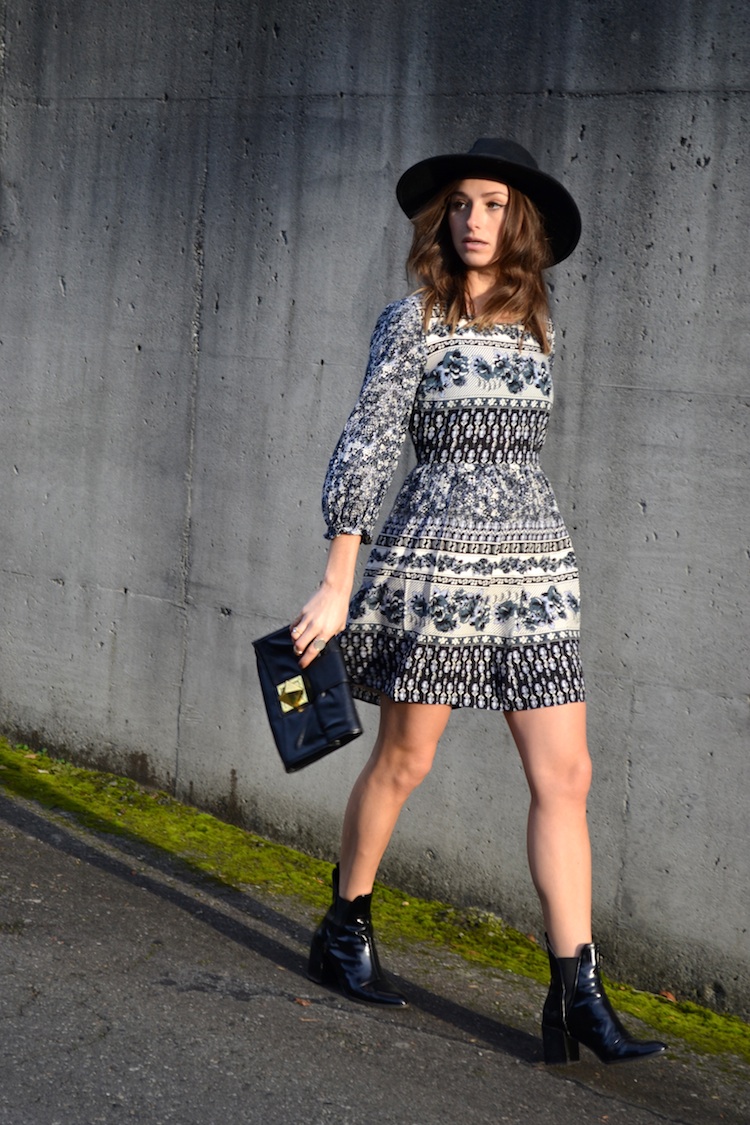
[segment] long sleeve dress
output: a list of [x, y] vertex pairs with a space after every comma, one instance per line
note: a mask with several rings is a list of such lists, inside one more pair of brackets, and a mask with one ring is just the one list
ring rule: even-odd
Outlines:
[[370, 553], [361, 586], [351, 601], [348, 626], [340, 638], [355, 697], [377, 704], [382, 693], [396, 701], [517, 710], [581, 701], [585, 694], [579, 652], [579, 577], [572, 545], [549, 483], [539, 463], [553, 397], [549, 359], [520, 325], [498, 325], [484, 331], [462, 322], [454, 333], [436, 317], [424, 331], [421, 299], [416, 294], [388, 306], [375, 326], [364, 384], [329, 464], [322, 497], [328, 537], [358, 533], [368, 543], [408, 431], [418, 460], [407, 477]]

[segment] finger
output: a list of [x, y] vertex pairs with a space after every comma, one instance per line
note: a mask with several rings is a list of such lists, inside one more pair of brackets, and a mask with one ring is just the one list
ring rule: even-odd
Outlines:
[[308, 648], [314, 639], [316, 634], [314, 630], [307, 625], [300, 624], [290, 630], [295, 654], [301, 656]]
[[297, 649], [302, 652], [316, 635], [316, 627], [314, 623], [306, 618], [304, 611], [290, 627], [290, 633]]
[[315, 650], [312, 644], [309, 644], [306, 648], [302, 654], [301, 654], [298, 662], [301, 668], [307, 668], [319, 656], [319, 652]]
[[312, 639], [308, 641], [306, 636], [296, 643], [295, 649], [301, 656], [299, 663], [302, 668], [306, 667], [324, 651], [327, 642], [324, 636], [319, 633], [313, 632]]

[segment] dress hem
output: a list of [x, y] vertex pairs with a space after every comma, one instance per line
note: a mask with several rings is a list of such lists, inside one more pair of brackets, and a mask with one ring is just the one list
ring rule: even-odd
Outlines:
[[353, 627], [341, 634], [340, 641], [354, 697], [363, 701], [378, 704], [381, 693], [397, 702], [447, 705], [453, 709], [468, 708], [499, 711], [515, 711], [585, 701], [585, 689], [578, 634], [573, 632], [536, 638], [526, 637], [514, 643], [497, 639], [494, 644], [487, 644], [487, 639], [456, 638], [452, 641], [432, 639], [381, 629], [364, 629]]
[[530, 710], [539, 710], [554, 706], [560, 706], [587, 701], [584, 686], [563, 698], [551, 699], [547, 701], [535, 699], [527, 701], [522, 705], [510, 707], [504, 706], [498, 701], [488, 703], [478, 700], [467, 702], [452, 702], [446, 699], [402, 698], [395, 699], [388, 692], [381, 689], [369, 689], [365, 686], [351, 684], [352, 695], [359, 701], [380, 707], [380, 698], [384, 696], [394, 702], [415, 703], [425, 705], [435, 705], [450, 706], [452, 710], [476, 710], [507, 713]]

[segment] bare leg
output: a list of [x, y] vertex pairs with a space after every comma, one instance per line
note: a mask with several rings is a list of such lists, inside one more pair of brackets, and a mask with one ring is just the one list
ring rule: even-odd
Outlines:
[[531, 795], [527, 835], [528, 856], [531, 875], [541, 903], [547, 935], [558, 958], [577, 957], [583, 946], [591, 943], [591, 857], [586, 811], [586, 802], [591, 780], [591, 767], [586, 738], [585, 703], [574, 703], [505, 714], [520, 755]]
[[426, 776], [431, 768], [438, 742], [447, 724], [451, 709], [447, 706], [404, 703], [396, 703], [383, 695], [381, 700], [379, 733], [370, 758], [353, 787], [344, 818], [340, 859], [340, 896], [348, 900], [371, 893], [376, 873], [405, 801]]
[[405, 1006], [406, 1000], [382, 972], [376, 947], [371, 916], [372, 887], [379, 863], [388, 844], [403, 804], [431, 767], [438, 742], [451, 713], [448, 706], [397, 703], [381, 696], [380, 728], [371, 756], [354, 785], [345, 814], [338, 874], [333, 875], [333, 904], [313, 936], [307, 974], [316, 982], [337, 985], [346, 996], [359, 1002], [398, 1007]]

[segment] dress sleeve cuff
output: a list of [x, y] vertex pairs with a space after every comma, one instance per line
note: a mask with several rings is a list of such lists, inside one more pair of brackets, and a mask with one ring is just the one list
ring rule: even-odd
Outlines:
[[341, 535], [347, 535], [360, 536], [362, 545], [368, 545], [372, 543], [372, 533], [359, 527], [345, 526], [329, 526], [326, 531], [324, 537], [327, 540], [332, 540]]

